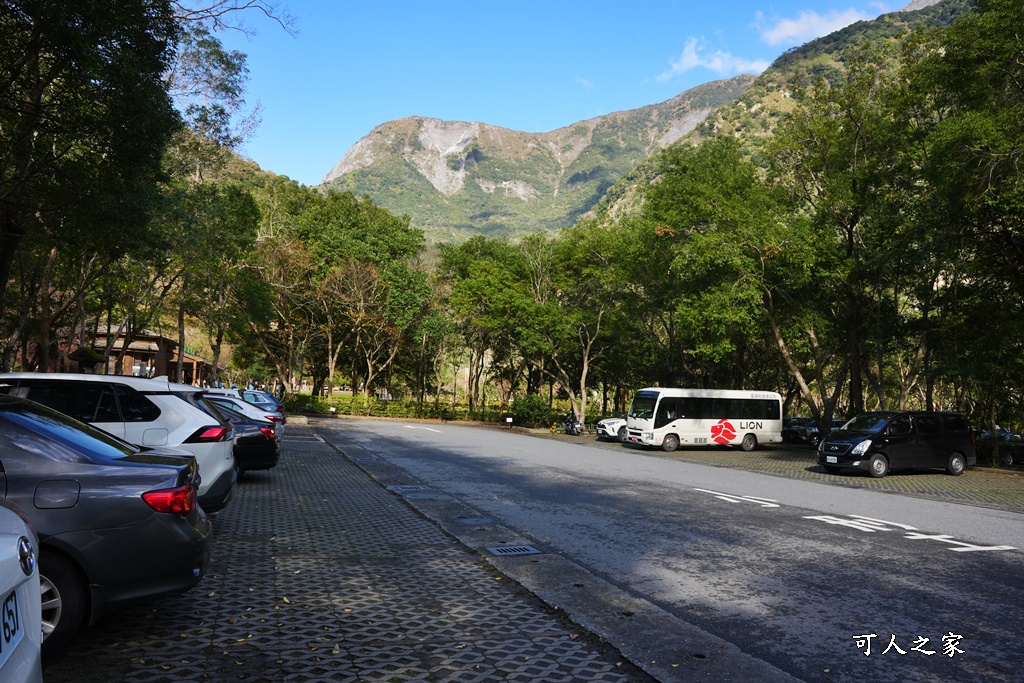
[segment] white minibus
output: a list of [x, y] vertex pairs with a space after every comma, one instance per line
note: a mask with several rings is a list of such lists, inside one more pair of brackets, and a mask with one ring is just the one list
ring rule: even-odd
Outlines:
[[634, 397], [628, 413], [626, 442], [651, 447], [659, 446], [666, 451], [674, 451], [682, 445], [738, 445], [745, 451], [751, 451], [761, 443], [782, 443], [782, 397], [777, 392], [671, 388], [654, 388], [639, 390]]

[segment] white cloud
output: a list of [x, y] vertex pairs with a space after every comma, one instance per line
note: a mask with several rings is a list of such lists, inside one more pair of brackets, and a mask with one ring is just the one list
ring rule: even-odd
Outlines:
[[593, 84], [587, 79], [579, 77], [576, 77], [572, 80], [584, 88], [588, 90], [593, 88]]
[[698, 67], [704, 68], [721, 75], [726, 75], [744, 73], [759, 73], [765, 70], [771, 63], [765, 60], [750, 60], [737, 57], [729, 53], [718, 50], [708, 54], [705, 49], [705, 41], [692, 37], [687, 40], [682, 55], [677, 59], [670, 60], [670, 68], [658, 76], [656, 80], [660, 82], [666, 81], [685, 72]]
[[874, 19], [873, 15], [852, 8], [843, 11], [833, 10], [824, 15], [810, 9], [801, 11], [795, 19], [781, 19], [771, 25], [767, 25], [763, 13], [758, 13], [755, 25], [760, 31], [762, 40], [772, 46], [781, 44], [798, 45], [833, 32], [861, 20]]

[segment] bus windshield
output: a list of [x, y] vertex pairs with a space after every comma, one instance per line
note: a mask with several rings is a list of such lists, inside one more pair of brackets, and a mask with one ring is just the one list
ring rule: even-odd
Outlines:
[[638, 392], [635, 396], [631, 404], [628, 417], [640, 419], [649, 419], [653, 418], [658, 397], [658, 393], [652, 392]]

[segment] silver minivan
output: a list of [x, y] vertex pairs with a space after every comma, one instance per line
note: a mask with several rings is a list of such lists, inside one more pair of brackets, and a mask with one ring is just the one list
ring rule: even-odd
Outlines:
[[0, 373], [0, 392], [35, 401], [74, 418], [92, 425], [131, 443], [145, 447], [168, 446], [178, 448], [193, 454], [199, 467], [200, 483], [198, 490], [199, 503], [206, 512], [214, 512], [225, 507], [234, 495], [237, 474], [233, 453], [233, 431], [229, 424], [188, 402], [183, 395], [202, 390], [189, 385], [171, 383], [165, 379], [153, 379], [130, 376], [65, 373]]

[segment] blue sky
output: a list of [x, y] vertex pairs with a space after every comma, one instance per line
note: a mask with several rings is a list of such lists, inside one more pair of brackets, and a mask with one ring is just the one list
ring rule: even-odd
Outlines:
[[857, 21], [903, 8], [910, 0], [879, 2], [860, 0], [674, 0], [467, 2], [441, 0], [354, 2], [347, 0], [279, 0], [279, 6], [294, 17], [297, 35], [292, 36], [260, 15], [250, 14], [245, 21], [256, 34], [249, 39], [235, 31], [219, 34], [226, 46], [247, 53], [250, 72], [247, 103], [262, 107], [261, 125], [240, 151], [265, 169], [316, 186], [354, 143], [384, 121], [411, 116], [481, 122], [523, 131], [545, 132], [596, 116], [664, 101], [694, 86], [741, 73], [758, 73], [783, 51]]

